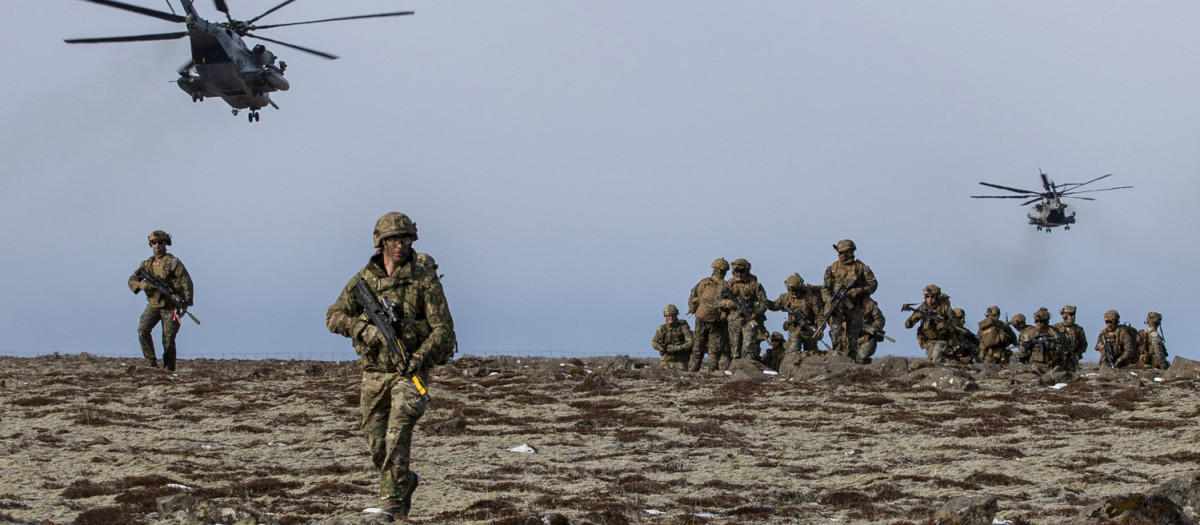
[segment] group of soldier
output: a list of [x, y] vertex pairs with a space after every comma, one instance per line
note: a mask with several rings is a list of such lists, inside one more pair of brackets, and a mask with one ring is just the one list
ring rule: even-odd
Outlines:
[[[833, 245], [838, 257], [825, 271], [822, 285], [807, 285], [798, 273], [785, 279], [786, 292], [770, 301], [746, 259], [736, 259], [731, 264], [721, 257], [712, 263], [712, 274], [692, 288], [688, 302], [688, 315], [695, 315], [695, 332], [679, 315], [679, 309], [671, 303], [664, 310], [665, 321], [654, 334], [651, 346], [660, 352], [663, 367], [698, 372], [707, 355], [706, 371], [727, 370], [733, 359], [753, 359], [777, 370], [785, 357], [831, 352], [845, 356], [861, 364], [870, 363], [879, 342], [889, 338], [884, 331], [885, 319], [872, 295], [879, 286], [869, 266], [855, 258], [856, 243], [846, 238]], [[954, 307], [938, 285], [930, 284], [923, 288], [923, 302], [903, 305], [903, 310], [912, 312], [903, 324], [909, 329], [916, 327], [918, 343], [930, 361], [941, 363], [1021, 363], [1047, 370], [1057, 367], [1074, 373], [1087, 349], [1087, 338], [1082, 327], [1075, 323], [1076, 307], [1068, 305], [1061, 308], [1062, 321], [1051, 326], [1049, 310], [1042, 308], [1033, 313], [1034, 325], [1028, 325], [1022, 313], [1005, 322], [998, 307], [990, 306], [974, 333], [965, 327], [965, 311]], [[1151, 311], [1146, 320], [1147, 328], [1140, 331], [1120, 322], [1119, 314], [1114, 309], [1104, 313], [1105, 327], [1098, 336], [1095, 348], [1100, 354], [1100, 365], [1113, 368], [1136, 365], [1164, 369], [1169, 366], [1161, 325], [1162, 315]], [[764, 326], [766, 310], [788, 312], [782, 332], [767, 334]], [[823, 349], [818, 348], [827, 327], [832, 342]], [[760, 355], [762, 341], [769, 343], [766, 351]], [[732, 268], [733, 278], [724, 278]]]
[[[665, 323], [658, 328], [652, 340], [652, 346], [661, 353], [663, 366], [681, 370], [700, 371], [707, 355], [708, 362], [703, 369], [710, 371], [727, 369], [733, 359], [756, 359], [776, 369], [785, 356], [817, 351], [827, 327], [833, 344], [825, 350], [844, 355], [860, 363], [869, 363], [878, 343], [886, 337], [883, 330], [885, 319], [871, 296], [879, 285], [869, 266], [855, 258], [856, 245], [852, 240], [844, 239], [833, 245], [839, 259], [826, 268], [822, 285], [808, 285], [798, 273], [785, 278], [786, 292], [770, 301], [746, 259], [737, 259], [730, 263], [721, 257], [712, 263], [712, 275], [698, 282], [691, 291], [688, 302], [688, 315], [695, 315], [696, 327], [694, 333], [685, 320], [680, 320], [677, 306], [669, 305], [664, 309]], [[776, 332], [766, 336], [764, 325], [766, 310], [788, 312], [783, 328], [788, 335]], [[765, 354], [760, 356], [760, 343], [765, 340], [770, 344]], [[729, 279], [724, 278], [732, 268], [733, 276]]]

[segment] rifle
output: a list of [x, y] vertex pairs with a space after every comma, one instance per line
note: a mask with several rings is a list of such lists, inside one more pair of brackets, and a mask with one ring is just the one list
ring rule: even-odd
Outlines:
[[1111, 368], [1116, 368], [1114, 360], [1114, 351], [1110, 342], [1102, 332], [1099, 337], [1104, 347], [1102, 358]]
[[919, 303], [906, 303], [902, 305], [902, 311], [917, 312], [921, 313], [922, 317], [922, 323], [929, 321], [937, 322], [949, 327], [976, 347], [980, 344], [978, 337], [969, 330], [964, 327], [957, 326], [946, 319], [936, 314], [923, 302]]
[[848, 299], [848, 294], [850, 290], [857, 282], [858, 276], [857, 273], [853, 278], [839, 286], [834, 292], [828, 302], [826, 310], [823, 314], [814, 331], [816, 333], [824, 329], [833, 313], [838, 308]]
[[739, 315], [750, 321], [752, 326], [757, 326], [757, 321], [745, 298], [734, 294], [732, 292], [728, 287], [722, 287], [722, 298], [731, 299], [735, 304], [736, 309]]
[[886, 335], [884, 331], [875, 332], [874, 330], [868, 328], [864, 328], [864, 332], [872, 336], [878, 336], [883, 338], [891, 342], [895, 343], [897, 341], [891, 337]]
[[138, 279], [149, 282], [157, 291], [159, 295], [165, 297], [176, 311], [176, 321], [178, 318], [179, 314], [186, 314], [195, 324], [200, 325], [201, 323], [195, 316], [188, 311], [183, 299], [177, 295], [169, 283], [162, 279], [155, 276], [140, 266], [135, 272], [135, 275]]
[[[386, 298], [381, 301], [377, 300], [362, 277], [359, 277], [351, 289], [351, 293], [364, 309], [363, 317], [378, 329], [386, 342], [388, 353], [384, 359], [402, 373], [407, 371], [411, 355], [405, 348], [394, 327], [401, 320], [396, 314], [397, 305]], [[417, 390], [426, 401], [431, 399], [417, 374], [413, 373], [411, 379]]]

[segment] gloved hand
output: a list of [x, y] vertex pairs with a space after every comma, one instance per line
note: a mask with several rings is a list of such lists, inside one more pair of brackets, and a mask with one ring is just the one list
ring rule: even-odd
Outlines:
[[405, 370], [402, 371], [403, 374], [410, 375], [418, 374], [419, 372], [427, 367], [427, 363], [428, 353], [425, 351], [418, 351], [412, 355]]
[[152, 293], [156, 291], [156, 287], [148, 281], [141, 281], [140, 285], [140, 289], [147, 294]]
[[733, 300], [729, 299], [725, 299], [722, 303], [723, 308], [726, 310], [732, 310], [736, 307], [736, 303]]
[[373, 325], [368, 325], [359, 333], [359, 339], [361, 342], [369, 347], [381, 347], [387, 344], [381, 332]]

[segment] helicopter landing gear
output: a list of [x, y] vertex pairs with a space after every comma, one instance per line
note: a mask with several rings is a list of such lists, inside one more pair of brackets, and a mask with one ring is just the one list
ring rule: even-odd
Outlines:
[[192, 99], [194, 103], [198, 102], [202, 102], [205, 98], [201, 95], [194, 95], [193, 94]]
[[260, 115], [258, 111], [251, 111], [248, 115], [248, 121], [252, 123], [260, 120]]

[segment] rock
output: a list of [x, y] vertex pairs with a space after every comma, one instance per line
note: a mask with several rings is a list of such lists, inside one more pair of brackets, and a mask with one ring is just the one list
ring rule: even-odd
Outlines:
[[609, 366], [610, 369], [625, 370], [630, 370], [641, 367], [636, 363], [627, 355], [618, 355]]
[[762, 372], [768, 369], [763, 363], [749, 359], [735, 359], [730, 363], [729, 370], [733, 373], [732, 380], [745, 380], [760, 381], [770, 377]]
[[1109, 497], [1082, 510], [1069, 524], [1077, 525], [1143, 524], [1195, 525], [1194, 521], [1188, 518], [1180, 507], [1165, 496], [1158, 494], [1149, 494], [1133, 493], [1124, 495]]
[[374, 525], [388, 523], [393, 523], [393, 519], [387, 515], [383, 513], [351, 512], [345, 512], [318, 521], [312, 522], [311, 525]]
[[1187, 517], [1194, 521], [1200, 521], [1200, 471], [1195, 471], [1172, 479], [1150, 490], [1146, 495], [1163, 495], [1179, 506]]
[[932, 522], [933, 525], [992, 525], [994, 517], [998, 511], [997, 498], [992, 496], [967, 496], [953, 499], [946, 503], [935, 515]]
[[467, 424], [463, 418], [453, 418], [451, 419], [431, 424], [428, 429], [431, 433], [438, 434], [455, 434], [467, 430]]
[[909, 360], [906, 358], [895, 356], [888, 356], [881, 359], [874, 360], [871, 366], [885, 379], [902, 377], [908, 374], [910, 365]]
[[923, 368], [913, 371], [902, 379], [916, 388], [929, 388], [937, 390], [968, 391], [978, 390], [979, 386], [972, 377], [962, 370], [954, 368]]
[[157, 502], [160, 519], [158, 523], [176, 525], [211, 525], [215, 524], [232, 525], [256, 525], [264, 522], [259, 520], [259, 513], [239, 507], [229, 502], [205, 499], [191, 494], [184, 493], [160, 497]]
[[1200, 362], [1199, 362], [1176, 356], [1168, 369], [1163, 375], [1164, 381], [1187, 380], [1195, 380], [1200, 379]]

